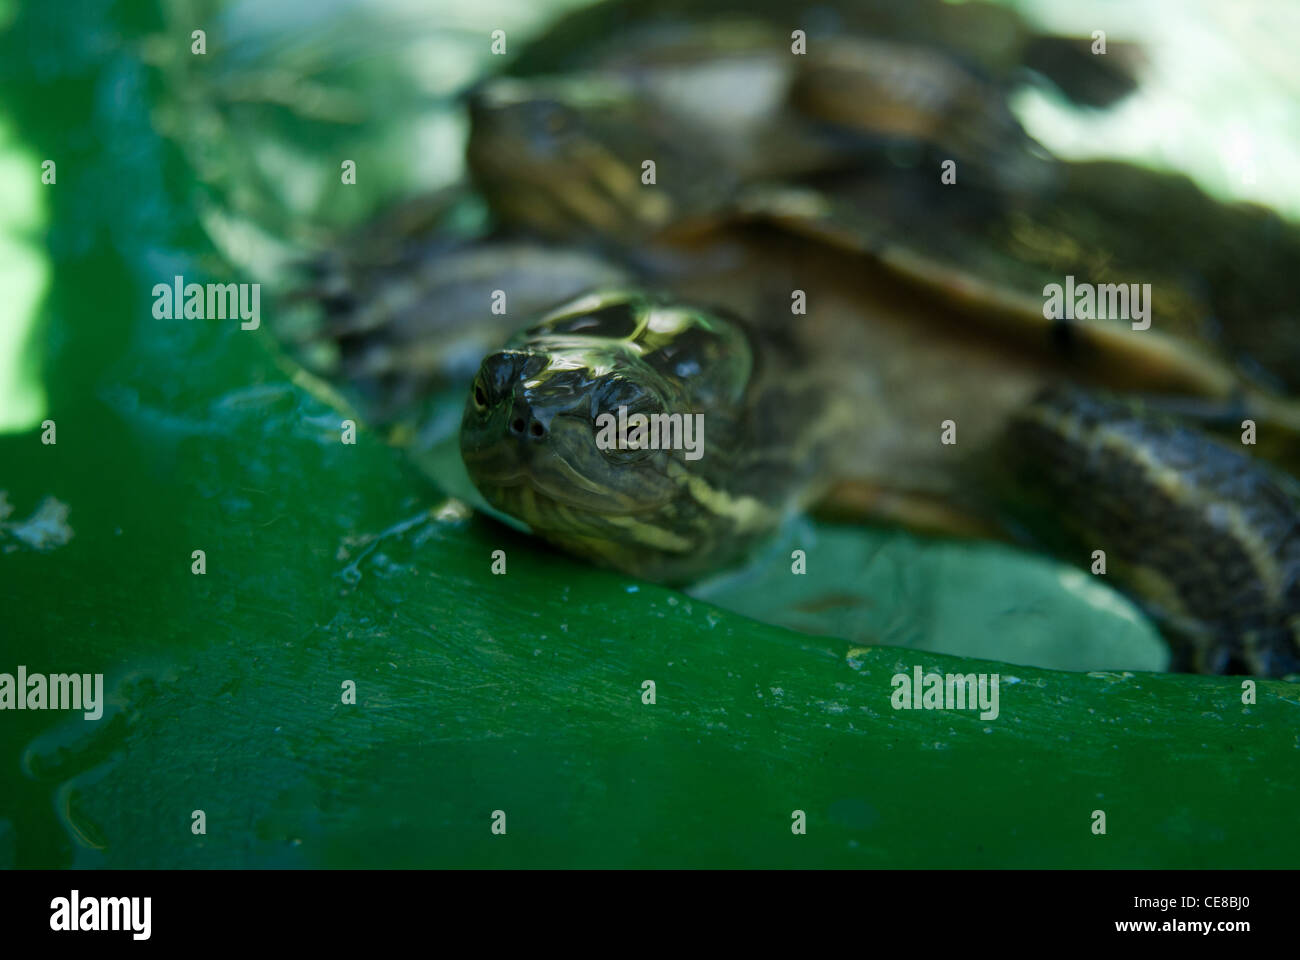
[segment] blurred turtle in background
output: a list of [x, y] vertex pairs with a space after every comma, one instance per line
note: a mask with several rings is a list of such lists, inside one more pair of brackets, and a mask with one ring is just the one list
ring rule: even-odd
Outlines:
[[[488, 502], [563, 549], [642, 577], [681, 584], [740, 562], [793, 511], [808, 508], [935, 533], [1014, 539], [1094, 569], [1101, 550], [1107, 575], [1148, 609], [1170, 640], [1176, 669], [1282, 675], [1300, 665], [1300, 501], [1296, 480], [1298, 318], [1280, 282], [1300, 260], [1297, 228], [1260, 209], [1216, 203], [1183, 178], [1114, 163], [1059, 163], [1025, 133], [1006, 104], [1012, 87], [1044, 72], [1077, 100], [1101, 106], [1132, 88], [1133, 51], [1112, 59], [1071, 56], [1079, 40], [1033, 36], [1008, 10], [979, 4], [814, 4], [800, 14], [751, 4], [617, 3], [572, 14], [468, 96], [472, 184], [493, 218], [481, 237], [449, 236], [437, 227], [465, 194], [455, 190], [388, 217], [320, 259], [304, 296], [324, 307], [302, 354], [372, 422], [417, 454], [430, 440], [429, 399], [458, 381], [467, 388], [460, 447], [471, 478]], [[1047, 289], [1077, 283], [1110, 296], [1047, 309]], [[663, 428], [653, 435], [628, 423], [636, 413]]]

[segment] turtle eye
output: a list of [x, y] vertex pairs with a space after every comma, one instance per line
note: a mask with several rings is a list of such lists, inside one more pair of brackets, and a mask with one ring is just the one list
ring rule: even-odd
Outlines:
[[599, 425], [599, 416], [606, 414], [615, 417], [616, 432], [613, 445], [601, 451], [608, 460], [622, 465], [650, 457], [655, 450], [648, 443], [648, 435], [636, 429], [635, 425], [624, 421], [624, 417], [630, 418], [634, 415], [644, 415], [647, 419], [664, 412], [663, 406], [637, 382], [620, 377], [613, 377], [596, 389], [593, 409]]
[[502, 349], [491, 354], [484, 359], [473, 382], [467, 403], [473, 403], [478, 412], [483, 412], [493, 404], [510, 395], [513, 385], [524, 378], [535, 376], [547, 366], [545, 356], [508, 349]]
[[572, 125], [572, 119], [566, 111], [553, 106], [544, 113], [542, 121], [547, 132], [553, 135], [561, 134]]
[[572, 109], [554, 100], [542, 100], [531, 105], [530, 127], [531, 139], [535, 148], [544, 150], [560, 145], [569, 138], [577, 126], [577, 117]]
[[650, 456], [653, 451], [647, 449], [626, 448], [622, 449], [612, 449], [601, 451], [607, 459], [616, 464], [628, 464], [643, 460]]
[[638, 412], [649, 414], [657, 411], [657, 403], [641, 384], [624, 376], [615, 374], [606, 377], [596, 385], [592, 392], [593, 402], [593, 412], [597, 414], [606, 413], [617, 414], [620, 407], [625, 407], [628, 413]]
[[638, 443], [637, 431], [632, 430], [618, 432], [615, 446], [600, 450], [606, 459], [616, 464], [628, 464], [645, 459], [654, 452], [647, 442]]

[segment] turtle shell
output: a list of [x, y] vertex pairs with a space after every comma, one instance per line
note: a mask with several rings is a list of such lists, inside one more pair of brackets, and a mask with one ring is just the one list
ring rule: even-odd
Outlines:
[[797, 29], [812, 44], [846, 36], [886, 38], [894, 43], [932, 50], [964, 63], [1005, 88], [1045, 76], [1077, 104], [1106, 107], [1133, 91], [1143, 56], [1135, 44], [1111, 43], [1106, 58], [1092, 57], [1088, 38], [1041, 34], [1008, 6], [984, 2], [954, 4], [936, 0], [897, 3], [892, 0], [844, 0], [790, 3], [786, 0], [606, 0], [563, 16], [519, 52], [506, 71], [521, 78], [568, 73], [642, 62], [649, 56], [663, 60], [705, 52], [715, 56], [721, 46], [743, 46], [764, 34], [770, 44], [780, 40], [788, 47]]
[[[1053, 339], [1086, 376], [1133, 392], [1182, 392], [1222, 400], [1243, 391], [1259, 398], [1300, 388], [1300, 337], [1296, 301], [1279, 282], [1300, 259], [1300, 230], [1263, 208], [1214, 201], [1185, 177], [1112, 162], [1068, 163], [1051, 158], [1024, 134], [1006, 106], [1006, 92], [939, 45], [924, 47], [853, 36], [828, 37], [816, 57], [791, 56], [782, 37], [758, 27], [741, 34], [674, 33], [656, 19], [657, 40], [638, 52], [625, 37], [580, 59], [601, 68], [564, 78], [515, 78], [480, 89], [473, 112], [470, 166], [500, 221], [570, 241], [594, 239], [638, 257], [655, 240], [668, 245], [722, 225], [758, 221], [860, 254], [1010, 336]], [[734, 89], [754, 89], [738, 124], [702, 123]], [[1107, 304], [1047, 308], [1050, 289], [1105, 290]], [[1118, 302], [1144, 296], [1145, 321]], [[1257, 406], [1288, 422], [1290, 416], [1261, 399]], [[589, 97], [592, 87], [618, 91], [600, 102]], [[708, 75], [729, 78], [712, 86], [689, 80]], [[686, 40], [696, 44], [676, 58]]]

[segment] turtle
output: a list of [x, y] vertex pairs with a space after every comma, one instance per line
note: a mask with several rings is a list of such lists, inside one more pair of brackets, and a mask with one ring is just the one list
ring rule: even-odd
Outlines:
[[[1186, 265], [1115, 237], [1142, 224], [1134, 214], [1077, 240], [1052, 214], [1084, 199], [1099, 177], [1179, 193], [1177, 178], [1153, 178], [1122, 165], [1059, 164], [1022, 141], [1012, 149], [1047, 164], [1048, 176], [1021, 190], [993, 175], [940, 200], [937, 176], [836, 137], [752, 170], [656, 121], [665, 103], [628, 63], [563, 78], [514, 77], [472, 92], [470, 166], [496, 220], [487, 234], [467, 239], [422, 231], [379, 233], [322, 263], [307, 296], [324, 304], [329, 320], [309, 337], [334, 349], [330, 374], [394, 440], [418, 451], [427, 441], [427, 398], [450, 381], [467, 380], [459, 447], [470, 477], [488, 504], [564, 550], [649, 580], [681, 585], [741, 562], [794, 511], [809, 509], [947, 535], [1004, 538], [1087, 565], [1104, 552], [1110, 578], [1142, 603], [1169, 637], [1176, 669], [1284, 675], [1300, 670], [1300, 486], [1292, 475], [1300, 419], [1284, 378], [1259, 377], [1193, 321], [1210, 304], [1244, 318], [1258, 300], [1208, 293], [1195, 281], [1215, 256]], [[1170, 327], [1047, 315], [1039, 285], [1064, 269], [1093, 275], [1099, 250], [1111, 275], [1159, 275], [1172, 291]], [[1279, 258], [1289, 258], [1295, 231], [1191, 191], [1183, 219], [1231, 232], [1235, 244], [1281, 234]], [[639, 169], [644, 148], [683, 156], [672, 190], [639, 192], [625, 171]], [[750, 130], [807, 132], [808, 111], [782, 107]], [[1232, 433], [1244, 419], [1278, 440], [1250, 450]], [[444, 211], [475, 192], [466, 186], [439, 199]], [[506, 313], [485, 309], [499, 294], [510, 300]]]
[[[588, 135], [607, 109], [623, 150], [654, 141], [659, 162], [679, 164], [683, 183], [705, 170], [708, 190], [692, 196], [680, 189], [674, 199], [708, 209], [725, 191], [725, 180], [851, 166], [888, 151], [907, 156], [929, 148], [962, 160], [965, 179], [983, 178], [1013, 192], [1047, 187], [1052, 169], [1046, 150], [1028, 136], [1010, 108], [1010, 98], [1027, 85], [1047, 83], [1073, 103], [1107, 108], [1134, 90], [1144, 57], [1135, 43], [1112, 43], [1104, 57], [1093, 56], [1094, 39], [1040, 33], [1006, 6], [983, 2], [955, 4], [935, 0], [796, 3], [742, 0], [605, 0], [561, 17], [502, 71], [470, 94], [476, 135], [495, 117], [506, 117], [505, 129], [488, 130], [488, 150], [468, 149], [482, 190], [493, 192], [484, 175], [496, 162], [509, 166], [513, 152], [505, 132], [538, 137], [552, 145], [552, 162], [544, 169], [532, 144], [524, 144], [538, 173], [563, 176], [567, 162], [591, 163], [600, 157], [569, 158], [562, 135], [570, 102], [577, 98]], [[508, 168], [492, 204], [527, 201], [507, 192], [519, 182]], [[569, 142], [596, 152], [602, 139], [586, 135]], [[646, 208], [643, 216], [664, 218], [663, 209]], [[625, 122], [630, 110], [638, 124]]]
[[[523, 53], [511, 70], [476, 85], [467, 95], [472, 130], [467, 153], [478, 187], [498, 214], [541, 231], [571, 236], [575, 217], [608, 235], [710, 221], [720, 209], [730, 209], [736, 192], [753, 181], [840, 170], [857, 171], [879, 158], [936, 153], [961, 162], [964, 178], [1015, 195], [1049, 189], [1054, 169], [1046, 150], [1029, 137], [1009, 107], [1012, 86], [950, 49], [955, 38], [926, 35], [927, 42], [862, 34], [817, 36], [814, 57], [792, 53], [789, 40], [790, 10], [737, 18], [736, 7], [725, 2], [705, 4], [686, 15], [673, 9], [614, 6], [622, 14], [617, 30], [576, 47], [583, 55], [564, 57], [562, 72], [537, 75], [535, 50], [551, 47], [574, 50], [573, 34], [588, 35], [589, 27], [565, 21]], [[624, 158], [649, 155], [679, 186], [670, 196], [639, 191]], [[591, 173], [587, 183], [574, 183], [553, 210], [539, 206], [548, 193], [531, 189], [528, 178], [571, 179], [575, 169]], [[963, 12], [994, 16], [1002, 29], [1004, 10], [974, 5]], [[866, 20], [889, 20], [895, 32], [913, 35], [877, 10]], [[584, 12], [580, 20], [609, 14], [608, 3]]]
[[562, 15], [510, 62], [503, 72], [516, 77], [550, 76], [644, 60], [648, 50], [669, 58], [684, 50], [718, 43], [745, 46], [744, 36], [765, 31], [772, 46], [777, 37], [789, 41], [797, 29], [808, 44], [819, 45], [847, 36], [857, 39], [881, 38], [901, 51], [935, 50], [1008, 89], [1043, 77], [1075, 104], [1095, 108], [1109, 107], [1134, 91], [1146, 57], [1138, 44], [1111, 40], [1104, 57], [1095, 56], [1095, 38], [1042, 33], [1009, 6], [977, 0], [955, 4], [941, 0], [914, 0], [903, 5], [889, 0], [791, 2], [787, 0], [602, 0]]

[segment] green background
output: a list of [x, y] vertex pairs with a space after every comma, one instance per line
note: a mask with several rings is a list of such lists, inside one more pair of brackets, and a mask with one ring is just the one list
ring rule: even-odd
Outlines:
[[[1241, 704], [1241, 680], [1162, 675], [1163, 647], [1129, 605], [1092, 579], [1000, 547], [961, 545], [799, 522], [753, 568], [681, 594], [582, 566], [447, 499], [470, 496], [449, 455], [441, 491], [370, 434], [339, 444], [337, 414], [291, 381], [264, 337], [230, 322], [153, 319], [151, 287], [181, 272], [189, 280], [260, 280], [282, 289], [291, 257], [387, 201], [457, 175], [463, 130], [448, 94], [488, 65], [485, 32], [503, 22], [515, 43], [546, 18], [542, 10], [490, 5], [472, 14], [391, 2], [366, 12], [290, 5], [78, 2], [0, 6], [0, 520], [0, 672], [104, 672], [109, 695], [105, 715], [0, 712], [0, 866], [1295, 866], [1300, 702], [1295, 685], [1262, 680], [1256, 705]], [[891, 676], [920, 664], [928, 671], [1001, 673], [1001, 715], [890, 709]], [[338, 157], [358, 160], [358, 186], [338, 188]], [[791, 547], [808, 550], [809, 576], [788, 576]], [[191, 29], [207, 29], [208, 55], [189, 55]], [[40, 419], [57, 422], [57, 445], [40, 443]], [[41, 160], [57, 160], [57, 184], [40, 184]], [[491, 552], [506, 550], [508, 574], [491, 575]], [[791, 834], [791, 811], [807, 812], [808, 834]], [[493, 810], [506, 811], [507, 835], [489, 832]], [[191, 574], [193, 550], [206, 551], [207, 575]], [[1107, 812], [1107, 835], [1090, 831], [1095, 809]], [[357, 704], [341, 703], [343, 681], [356, 681]], [[206, 836], [189, 829], [195, 809], [207, 815]], [[642, 681], [656, 681], [657, 703], [642, 703]]]

